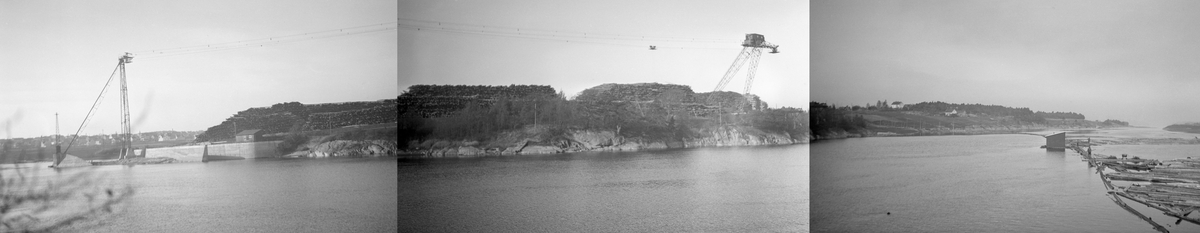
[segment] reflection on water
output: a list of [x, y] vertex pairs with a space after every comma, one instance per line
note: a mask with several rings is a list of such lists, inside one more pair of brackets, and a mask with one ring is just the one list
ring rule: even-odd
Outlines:
[[618, 153], [582, 153], [536, 156], [492, 157], [459, 159], [451, 158], [400, 160], [401, 231], [424, 232], [642, 232], [680, 231], [737, 232], [806, 232], [808, 228], [808, 145], [763, 147], [710, 148]]
[[[1123, 210], [1106, 197], [1104, 188], [1097, 174], [1072, 153], [1047, 151], [1038, 147], [1044, 144], [1044, 138], [1029, 135], [984, 135], [980, 136], [945, 136], [866, 138], [824, 141], [812, 144], [812, 231], [817, 232], [1075, 232], [1153, 232], [1150, 225]], [[1186, 222], [1176, 226], [1174, 219], [1144, 206], [1132, 205], [1137, 209], [1174, 232], [1200, 232], [1200, 227]]]

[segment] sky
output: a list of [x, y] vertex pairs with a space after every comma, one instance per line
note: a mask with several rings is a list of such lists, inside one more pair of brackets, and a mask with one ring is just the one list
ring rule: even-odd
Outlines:
[[[687, 85], [697, 92], [713, 91], [742, 49], [741, 42], [747, 33], [763, 34], [767, 42], [779, 45], [779, 54], [762, 53], [750, 93], [759, 96], [772, 107], [808, 107], [808, 1], [595, 1], [524, 0], [520, 1], [469, 0], [465, 1], [403, 1], [399, 8], [401, 27], [399, 31], [400, 79], [397, 88], [402, 92], [414, 84], [492, 85], [526, 84], [549, 85], [571, 97], [585, 89], [607, 83], [645, 83], [652, 82]], [[744, 90], [748, 64], [732, 78], [724, 90], [739, 92]], [[454, 29], [473, 29], [505, 33], [509, 36], [481, 33], [469, 33], [429, 30], [440, 22]], [[511, 33], [543, 32], [550, 37], [529, 38]], [[598, 38], [567, 37], [584, 33], [614, 36]], [[641, 40], [641, 35], [652, 39], [667, 37], [685, 39]], [[696, 43], [695, 39], [702, 41], [723, 40], [718, 43]], [[658, 46], [658, 50], [649, 50], [650, 45]], [[419, 30], [405, 25], [425, 27]]]
[[[384, 25], [374, 32], [294, 41], [210, 52], [155, 57], [136, 53], [132, 63], [126, 65], [131, 120], [134, 133], [164, 130], [205, 130], [242, 110], [285, 102], [317, 103], [378, 100], [396, 97], [397, 57], [396, 0], [342, 0], [320, 1], [261, 0], [167, 1], [136, 0], [88, 1], [52, 1], [0, 1], [0, 82], [0, 138], [14, 138], [53, 135], [55, 130], [55, 113], [59, 113], [60, 130], [65, 136], [75, 132], [117, 65], [117, 59], [122, 53], [251, 40], [376, 24]], [[109, 89], [82, 135], [119, 132], [120, 92], [114, 83]]]
[[864, 105], [883, 100], [911, 103], [931, 101], [990, 104], [1029, 108], [1035, 111], [1081, 112], [1090, 120], [1118, 119], [1142, 126], [1163, 127], [1174, 123], [1200, 121], [1199, 95], [1200, 45], [1194, 41], [1199, 37], [1200, 1], [886, 1], [865, 1], [812, 1], [811, 32], [812, 100], [841, 105]]

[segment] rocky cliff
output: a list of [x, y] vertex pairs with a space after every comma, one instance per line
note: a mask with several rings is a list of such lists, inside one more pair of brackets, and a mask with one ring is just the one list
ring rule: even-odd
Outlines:
[[702, 131], [699, 135], [683, 138], [658, 138], [622, 137], [611, 131], [595, 130], [572, 130], [557, 134], [549, 134], [545, 130], [527, 129], [522, 132], [510, 132], [492, 139], [490, 143], [482, 143], [475, 141], [440, 141], [408, 142], [408, 148], [401, 153], [419, 157], [464, 157], [567, 153], [587, 151], [632, 151], [675, 148], [775, 145], [791, 144], [807, 142], [808, 138], [803, 135], [792, 135], [785, 133], [766, 132], [748, 127], [720, 127], [720, 128]]

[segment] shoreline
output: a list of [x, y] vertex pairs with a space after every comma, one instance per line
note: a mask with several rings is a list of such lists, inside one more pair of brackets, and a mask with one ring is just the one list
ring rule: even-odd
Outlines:
[[1041, 136], [1030, 132], [1040, 132], [1052, 129], [1042, 129], [1040, 130], [1012, 131], [1000, 131], [978, 132], [946, 132], [926, 133], [904, 134], [883, 134], [869, 135], [861, 133], [847, 133], [843, 135], [839, 135], [830, 137], [813, 137], [809, 142], [815, 142], [825, 140], [832, 140], [854, 138], [881, 137], [912, 137], [935, 136], [959, 136], [982, 135], [994, 135], [1013, 134], [1017, 134]]
[[[1075, 138], [1087, 136], [1094, 136], [1097, 138], [1104, 138], [1101, 136], [1090, 134], [1096, 131], [1108, 130], [1131, 129], [1152, 129], [1161, 130], [1151, 127], [1125, 126], [1120, 127], [1078, 128], [1058, 128], [1054, 127], [1038, 128], [1028, 128], [1021, 130], [943, 130], [928, 132], [923, 132], [908, 134], [899, 134], [884, 132], [852, 133], [845, 132], [833, 133], [829, 135], [812, 137], [810, 142], [815, 142], [825, 140], [830, 140], [854, 138], [879, 137], [909, 137], [932, 136], [954, 136], [987, 135], [1020, 134], [1040, 136], [1045, 136], [1042, 134], [1036, 134], [1036, 132], [1067, 132], [1069, 138]], [[1193, 144], [1200, 144], [1200, 134], [1197, 134], [1197, 139], [1193, 140], [1178, 138], [1157, 138], [1151, 137], [1141, 138], [1135, 137], [1120, 139], [1109, 139], [1099, 140], [1095, 144], [1114, 145], [1170, 145]], [[1169, 131], [1163, 130], [1165, 132], [1175, 132]]]
[[470, 157], [557, 154], [596, 151], [643, 151], [665, 149], [738, 146], [783, 145], [806, 143], [810, 141], [809, 135], [793, 135], [786, 132], [769, 132], [747, 127], [723, 127], [707, 130], [685, 137], [666, 136], [660, 137], [637, 136], [633, 137], [619, 136], [615, 131], [599, 130], [573, 130], [562, 132], [550, 132], [543, 128], [530, 128], [521, 130], [506, 132], [478, 141], [433, 139], [418, 141], [409, 141], [406, 148], [400, 151], [401, 157], [416, 158], [443, 157]]
[[447, 156], [428, 156], [427, 154], [418, 152], [402, 152], [397, 157], [401, 159], [418, 159], [441, 158], [466, 158], [489, 157], [531, 156], [560, 155], [591, 152], [639, 152], [662, 151], [684, 149], [709, 148], [751, 147], [759, 147], [786, 146], [802, 144], [810, 144], [809, 142], [798, 140], [792, 143], [772, 144], [740, 145], [699, 146], [689, 147], [648, 148], [620, 150], [589, 150], [567, 151], [552, 153], [529, 153], [507, 154], [490, 153], [471, 155]]

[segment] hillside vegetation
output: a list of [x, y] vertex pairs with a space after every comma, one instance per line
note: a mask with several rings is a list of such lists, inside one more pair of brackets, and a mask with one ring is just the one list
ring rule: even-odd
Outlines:
[[973, 134], [1006, 133], [1041, 130], [1055, 128], [1093, 128], [1123, 126], [1128, 126], [1127, 122], [1116, 120], [1095, 121], [1087, 120], [1083, 114], [1071, 112], [1051, 112], [1033, 111], [1027, 108], [1019, 108], [994, 105], [970, 104], [959, 104], [939, 102], [925, 102], [900, 106], [892, 105], [884, 105], [884, 100], [874, 105], [862, 106], [838, 106], [816, 102], [811, 102], [813, 131], [816, 138], [835, 138], [863, 136], [910, 135]]
[[302, 104], [298, 102], [291, 102], [275, 104], [269, 107], [251, 108], [237, 113], [215, 126], [210, 127], [202, 133], [196, 136], [195, 142], [232, 141], [234, 135], [240, 131], [252, 129], [261, 129], [263, 134], [268, 135], [294, 132], [317, 131], [334, 129], [348, 126], [393, 123], [397, 121], [397, 111], [398, 105], [396, 99], [385, 99], [377, 101], [370, 101], [316, 104]]
[[[570, 99], [548, 86], [515, 85], [505, 86], [445, 86], [415, 85], [400, 96], [400, 145], [411, 152], [429, 153], [433, 151], [466, 146], [486, 152], [502, 153], [514, 146], [518, 150], [527, 146], [553, 146], [561, 150], [567, 148], [586, 150], [624, 145], [628, 148], [665, 147], [682, 147], [690, 140], [707, 137], [716, 132], [736, 131], [740, 133], [787, 135], [788, 141], [807, 141], [806, 113], [794, 108], [771, 109], [755, 96], [746, 97], [735, 92], [695, 93], [689, 86], [657, 83], [605, 84], [587, 89]], [[606, 142], [595, 144], [581, 142], [584, 134], [603, 138]]]

